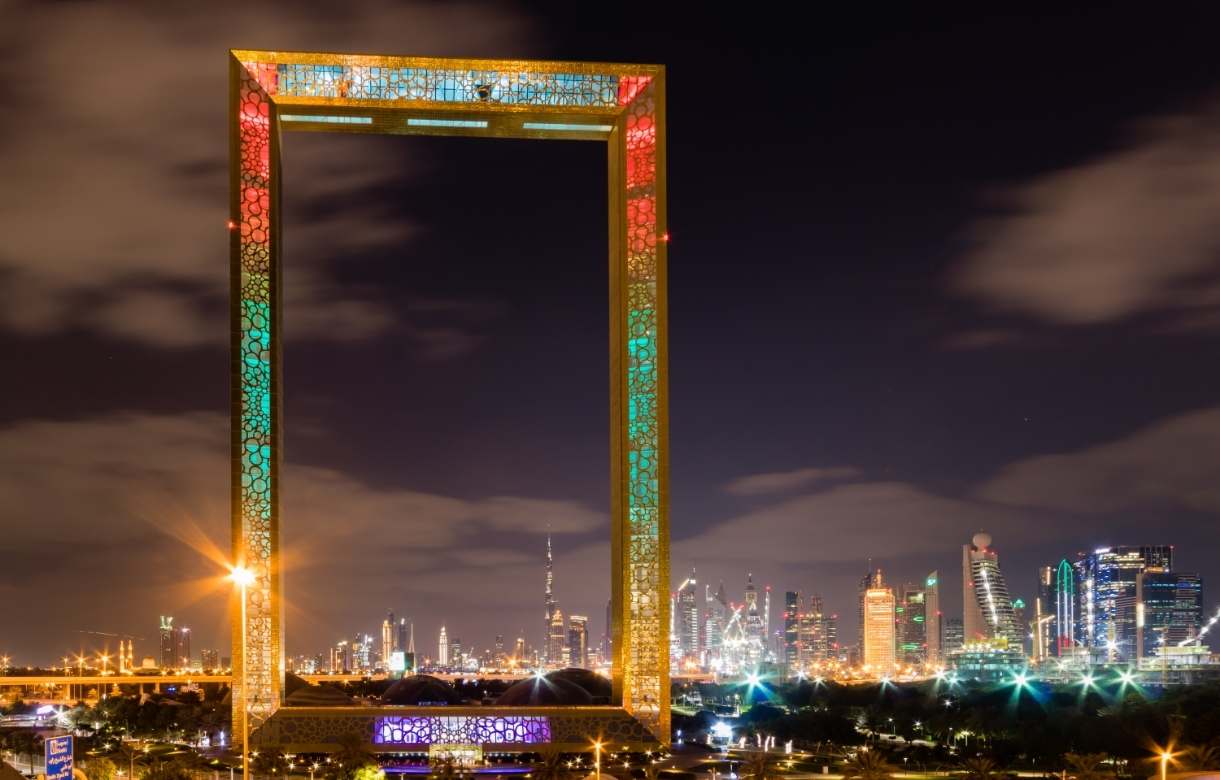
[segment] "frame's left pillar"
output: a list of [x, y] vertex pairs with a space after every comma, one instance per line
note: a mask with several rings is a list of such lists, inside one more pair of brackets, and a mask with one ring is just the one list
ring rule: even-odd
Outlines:
[[237, 591], [231, 603], [232, 639], [232, 724], [234, 745], [243, 738], [242, 719], [248, 710], [252, 732], [280, 706], [283, 683], [283, 619], [278, 492], [281, 432], [280, 391], [280, 323], [279, 128], [276, 108], [270, 97], [276, 90], [275, 63], [242, 63], [230, 56], [230, 202], [231, 424], [232, 546], [234, 562], [252, 571], [256, 580], [246, 591], [246, 621], [243, 627]]

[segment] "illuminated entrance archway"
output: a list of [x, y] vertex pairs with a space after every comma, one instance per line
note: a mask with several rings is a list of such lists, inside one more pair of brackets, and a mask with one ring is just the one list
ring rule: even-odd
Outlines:
[[[282, 576], [280, 565], [281, 334], [280, 133], [286, 130], [387, 134], [589, 140], [607, 144], [609, 168], [610, 431], [611, 457], [613, 702], [661, 743], [669, 740], [668, 621], [668, 431], [664, 70], [662, 66], [530, 61], [469, 60], [252, 51], [230, 52], [231, 222], [232, 535], [234, 560], [253, 571], [257, 581], [247, 590], [247, 648], [241, 647], [241, 610], [233, 608], [233, 734], [241, 735], [246, 700], [253, 728], [265, 724], [281, 704], [284, 667]], [[246, 669], [249, 691], [240, 684]]]

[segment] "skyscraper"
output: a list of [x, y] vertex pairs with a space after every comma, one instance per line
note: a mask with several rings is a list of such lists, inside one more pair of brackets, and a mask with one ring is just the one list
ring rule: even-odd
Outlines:
[[191, 628], [182, 626], [174, 629], [174, 644], [175, 668], [185, 669], [191, 667]]
[[874, 587], [869, 588], [864, 594], [864, 629], [863, 662], [880, 676], [893, 674], [895, 662], [895, 598], [892, 590], [884, 585], [879, 571], [874, 582]]
[[1197, 573], [1143, 571], [1137, 575], [1136, 584], [1137, 593], [1136, 654], [1138, 658], [1153, 655], [1159, 647], [1177, 645], [1198, 635], [1203, 622], [1202, 581]]
[[382, 669], [388, 670], [392, 654], [395, 648], [396, 628], [396, 624], [393, 612], [389, 611], [386, 618], [383, 621], [381, 629], [381, 644], [380, 665]]
[[996, 551], [990, 548], [992, 540], [989, 534], [980, 532], [973, 537], [972, 543], [963, 546], [963, 625], [966, 642], [991, 641], [1001, 640], [1011, 647], [1019, 649], [1022, 645], [1023, 631], [1016, 626], [1012, 603], [1004, 576], [1001, 572]]
[[880, 571], [874, 572], [871, 568], [871, 559], [870, 568], [858, 584], [858, 601], [857, 648], [860, 658], [863, 659], [866, 616], [865, 611], [866, 593], [879, 581]]
[[552, 614], [552, 618], [548, 632], [546, 648], [546, 656], [548, 665], [555, 667], [566, 665], [568, 661], [567, 642], [567, 634], [562, 611], [556, 606]]
[[698, 659], [700, 652], [700, 637], [699, 610], [697, 600], [697, 582], [693, 568], [690, 577], [683, 583], [678, 592], [676, 600], [677, 614], [677, 637], [680, 656], [685, 659]]
[[922, 666], [926, 658], [927, 637], [926, 624], [926, 596], [923, 586], [909, 583], [901, 588], [896, 608], [896, 627], [899, 661], [907, 665]]
[[962, 618], [947, 617], [943, 621], [941, 656], [942, 664], [946, 661], [948, 655], [960, 651], [964, 644], [964, 630]]
[[1070, 653], [1075, 646], [1078, 638], [1076, 616], [1077, 597], [1076, 592], [1076, 570], [1065, 558], [1055, 568], [1053, 585], [1055, 624], [1054, 632], [1055, 640], [1052, 652], [1058, 657]]
[[159, 630], [159, 664], [162, 669], [170, 669], [176, 667], [176, 650], [172, 616], [161, 616]]
[[437, 657], [438, 666], [443, 669], [448, 667], [450, 662], [449, 651], [449, 644], [446, 627], [442, 626], [440, 630], [438, 645], [438, 659]]
[[704, 639], [710, 661], [720, 656], [729, 614], [729, 606], [722, 581], [714, 594], [709, 585], [705, 585], [705, 620]]
[[927, 646], [926, 661], [929, 666], [935, 667], [943, 665], [942, 652], [943, 635], [942, 618], [939, 596], [939, 576], [938, 571], [933, 571], [926, 576], [925, 580], [926, 642]]
[[800, 629], [803, 616], [801, 609], [801, 596], [799, 592], [787, 591], [784, 598], [784, 610], [783, 614], [784, 626], [783, 640], [784, 644], [784, 653], [783, 658], [786, 674], [790, 676], [794, 674], [801, 668], [802, 644], [800, 633]]
[[587, 668], [588, 642], [588, 617], [574, 614], [569, 617], [567, 642], [568, 660], [569, 666], [579, 668]]
[[545, 608], [544, 640], [543, 644], [544, 652], [544, 662], [558, 662], [556, 657], [550, 656], [551, 644], [551, 636], [554, 616], [558, 609], [553, 592], [553, 560], [551, 536], [548, 531], [546, 543], [545, 588], [544, 598]]
[[395, 650], [400, 650], [405, 653], [408, 652], [409, 634], [407, 618], [400, 618], [397, 627], [395, 643]]
[[1080, 557], [1076, 562], [1077, 580], [1081, 584], [1080, 595], [1083, 636], [1079, 637], [1083, 645], [1096, 650], [1103, 650], [1109, 661], [1130, 660], [1136, 656], [1136, 579], [1140, 572], [1171, 572], [1173, 547], [1161, 546], [1121, 546], [1101, 548]]

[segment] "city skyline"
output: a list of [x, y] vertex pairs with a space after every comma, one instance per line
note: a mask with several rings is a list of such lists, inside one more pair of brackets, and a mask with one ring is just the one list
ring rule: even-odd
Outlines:
[[[1216, 342], [1214, 301], [1180, 280], [1215, 278], [1210, 219], [1213, 186], [1206, 177], [1214, 88], [1194, 46], [1156, 44], [1158, 55], [1125, 65], [1119, 40], [1160, 23], [1136, 12], [1029, 19], [867, 16], [845, 9], [809, 39], [752, 20], [665, 19], [692, 33], [680, 40], [535, 15], [523, 7], [397, 11], [371, 1], [353, 7], [350, 28], [266, 11], [249, 44], [295, 50], [325, 39], [337, 49], [441, 53], [437, 41], [472, 54], [667, 62], [673, 82], [670, 117], [683, 142], [672, 150], [673, 569], [738, 593], [746, 571], [774, 591], [820, 592], [854, 636], [856, 584], [870, 557], [896, 583], [960, 569], [956, 547], [982, 528], [996, 536], [1012, 592], [1030, 601], [1036, 569], [1102, 546], [1176, 543], [1175, 567], [1217, 582], [1214, 478], [1220, 423], [1207, 355]], [[609, 583], [605, 426], [604, 217], [600, 152], [574, 144], [474, 155], [462, 140], [290, 138], [284, 147], [299, 183], [286, 200], [296, 281], [286, 319], [289, 436], [284, 479], [289, 649], [322, 647], [357, 628], [374, 635], [387, 608], [432, 629], [463, 614], [489, 630], [452, 629], [483, 646], [498, 633], [538, 630], [538, 551], [551, 525], [561, 610], [588, 616], [596, 638]], [[81, 628], [149, 637], [158, 615], [174, 615], [195, 631], [194, 648], [227, 645], [226, 596], [216, 587], [228, 542], [224, 92], [210, 80], [233, 36], [201, 11], [173, 18], [63, 6], [21, 10], [6, 31], [5, 63], [31, 76], [3, 88], [15, 110], [2, 161], [26, 194], [1, 211], [5, 351], [23, 359], [0, 398], [0, 513], [9, 565], [0, 576], [0, 623], [28, 626], [3, 652], [50, 661], [77, 647]], [[726, 91], [760, 90], [755, 143], [725, 146], [704, 134], [703, 63], [723, 56], [723, 46], [755, 58], [723, 74]], [[162, 62], [139, 92], [117, 92], [131, 71], [130, 50]], [[94, 65], [82, 73], [61, 43], [84, 35], [98, 43]], [[184, 101], [173, 85], [200, 81], [217, 99]], [[1050, 29], [1037, 63], [1022, 55], [1029, 36]], [[476, 189], [484, 206], [476, 217], [450, 208]], [[791, 73], [813, 73], [799, 106], [791, 100]], [[132, 122], [151, 103], [166, 106], [164, 123]], [[961, 610], [959, 586], [942, 590], [947, 614]], [[1073, 250], [1046, 241], [1067, 231]], [[1165, 163], [1199, 153], [1199, 166]], [[528, 274], [504, 257], [528, 257]]]
[[[699, 585], [696, 568], [671, 592], [671, 661], [675, 669], [740, 674], [769, 667], [788, 675], [814, 661], [839, 660], [852, 665], [943, 668], [952, 666], [951, 651], [966, 643], [1000, 640], [1014, 647], [1013, 664], [1041, 658], [1023, 594], [1009, 592], [991, 535], [981, 531], [962, 547], [962, 609], [956, 615], [942, 608], [941, 590], [953, 584], [935, 570], [916, 580], [886, 580], [881, 567], [871, 568], [857, 590], [859, 616], [869, 623], [856, 625], [857, 643], [838, 640], [851, 621], [842, 619], [837, 605], [828, 606], [818, 589], [785, 591], [772, 616], [770, 584], [762, 585], [762, 600], [752, 572], [747, 570], [739, 601], [726, 596], [725, 583]], [[1067, 644], [1058, 639], [1063, 624], [1052, 620], [1056, 640], [1045, 639], [1051, 657], [1070, 658], [1092, 647], [1096, 662], [1130, 662], [1156, 653], [1158, 645], [1180, 644], [1195, 638], [1216, 611], [1199, 575], [1174, 566], [1174, 545], [1120, 545], [1083, 552], [1039, 569], [1032, 604], [1041, 598], [1053, 616], [1066, 615]], [[502, 669], [509, 658], [519, 670], [607, 665], [605, 623], [600, 636], [587, 616], [561, 613], [555, 589], [553, 548], [548, 534], [541, 570], [546, 609], [551, 614], [535, 643], [525, 628], [509, 633], [512, 651], [499, 630], [492, 643], [461, 642], [460, 622], [441, 620], [437, 651], [415, 653], [415, 620], [388, 610], [374, 633], [355, 628], [325, 648], [289, 648], [289, 665], [304, 663], [308, 672], [395, 670], [388, 651], [407, 651], [406, 669], [464, 670], [463, 660]], [[82, 632], [106, 637], [106, 658], [119, 671], [147, 668], [155, 658], [161, 668], [214, 668], [225, 651], [206, 648], [191, 656], [191, 629], [171, 616], [161, 615], [157, 645], [133, 656], [131, 635]], [[961, 637], [946, 644], [945, 623], [956, 624]], [[109, 654], [109, 639], [121, 637], [117, 659]], [[105, 665], [100, 652], [86, 655], [84, 662]], [[74, 667], [82, 662], [79, 650], [64, 656]], [[1068, 566], [1068, 580], [1053, 581], [1053, 573]], [[830, 623], [805, 623], [814, 615], [830, 617]], [[728, 651], [735, 630], [739, 646]], [[1136, 631], [1137, 617], [1150, 628]]]

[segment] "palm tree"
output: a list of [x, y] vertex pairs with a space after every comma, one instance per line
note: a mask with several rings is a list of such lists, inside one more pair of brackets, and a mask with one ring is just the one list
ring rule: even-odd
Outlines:
[[1068, 775], [1076, 780], [1109, 780], [1114, 777], [1113, 773], [1104, 770], [1101, 766], [1105, 759], [1105, 755], [1100, 753], [1082, 754], [1067, 753], [1064, 757], [1067, 767]]
[[256, 774], [285, 776], [288, 768], [287, 758], [282, 751], [274, 750], [267, 750], [258, 752], [253, 763], [252, 769]]
[[566, 765], [562, 759], [562, 753], [552, 748], [540, 752], [540, 762], [532, 773], [537, 780], [560, 780], [568, 774]]
[[963, 763], [967, 780], [994, 780], [998, 777], [999, 769], [991, 759], [980, 757], [966, 759]]
[[897, 768], [887, 762], [884, 755], [875, 750], [861, 750], [845, 763], [843, 776], [845, 780], [887, 780]]
[[1214, 745], [1200, 745], [1186, 748], [1183, 752], [1181, 761], [1185, 768], [1194, 771], [1203, 771], [1220, 767], [1220, 748]]
[[440, 780], [454, 780], [458, 775], [457, 769], [452, 756], [445, 756], [433, 765], [430, 777]]
[[25, 754], [29, 760], [30, 774], [34, 775], [34, 762], [36, 754], [42, 749], [42, 737], [31, 731], [19, 731], [10, 734], [8, 742], [11, 749], [18, 755]]
[[749, 758], [743, 763], [741, 774], [754, 780], [766, 780], [773, 774], [770, 772], [771, 766], [771, 755], [765, 751], [757, 751], [750, 754]]
[[337, 739], [338, 749], [330, 758], [330, 769], [329, 774], [347, 780], [355, 776], [356, 771], [363, 767], [376, 765], [376, 759], [368, 746], [359, 734], [347, 733]]

